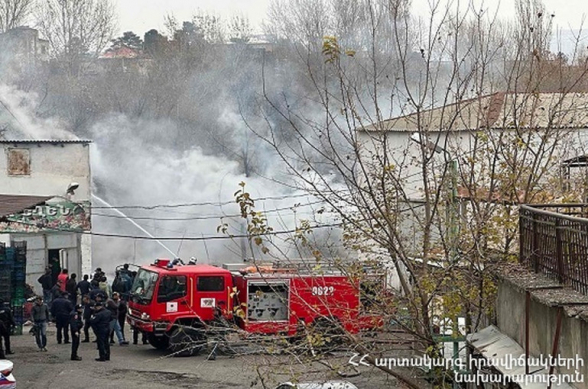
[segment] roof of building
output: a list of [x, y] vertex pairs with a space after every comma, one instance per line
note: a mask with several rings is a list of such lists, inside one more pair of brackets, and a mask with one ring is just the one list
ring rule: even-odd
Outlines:
[[509, 93], [501, 92], [465, 100], [439, 107], [386, 120], [363, 127], [359, 131], [390, 132], [436, 131], [461, 131], [485, 129], [530, 128], [540, 129], [545, 128], [588, 128], [588, 93]]
[[[538, 389], [545, 388], [550, 376], [549, 369], [543, 366], [530, 366], [529, 372], [532, 376], [530, 377], [526, 375], [526, 368], [524, 363], [521, 364], [516, 362], [524, 359], [526, 354], [524, 349], [517, 342], [500, 331], [497, 327], [490, 325], [490, 326], [467, 336], [467, 341], [486, 358], [493, 363], [492, 366], [494, 368], [524, 389]], [[563, 381], [556, 387], [561, 388], [573, 389], [572, 387]], [[533, 360], [536, 360], [536, 356], [530, 355]], [[537, 378], [526, 380], [526, 377], [532, 378], [533, 376]], [[509, 363], [506, 361], [514, 361], [514, 363]]]
[[4, 217], [13, 214], [18, 213], [26, 209], [31, 208], [44, 203], [55, 196], [39, 196], [17, 195], [12, 195], [0, 194], [0, 217]]
[[67, 140], [63, 139], [0, 139], [0, 144], [10, 144], [29, 143], [33, 144], [40, 143], [61, 144], [59, 143], [83, 143], [85, 144], [93, 142], [91, 140], [83, 139], [71, 139]]
[[142, 56], [142, 50], [134, 48], [129, 47], [123, 44], [123, 46], [105, 51], [99, 58], [102, 59], [121, 59], [119, 58], [133, 59]]

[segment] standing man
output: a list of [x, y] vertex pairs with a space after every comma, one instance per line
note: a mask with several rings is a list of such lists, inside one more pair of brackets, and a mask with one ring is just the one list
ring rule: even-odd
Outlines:
[[125, 302], [129, 300], [129, 294], [132, 288], [132, 281], [129, 270], [128, 272], [123, 271], [120, 275], [121, 279], [123, 282], [123, 289], [122, 298]]
[[[51, 302], [56, 299], [60, 297], [62, 294], [61, 280], [58, 280], [56, 284], [51, 288]], [[51, 305], [50, 303], [49, 306]]]
[[90, 342], [89, 337], [90, 319], [92, 314], [92, 303], [88, 295], [84, 295], [82, 298], [82, 304], [84, 308], [83, 311], [83, 316], [84, 324], [83, 328], [84, 334], [84, 340], [82, 340], [82, 343], [86, 343]]
[[70, 301], [71, 301], [74, 308], [77, 304], [77, 275], [73, 272], [68, 280], [66, 286], [66, 291], [69, 295]]
[[108, 284], [106, 276], [102, 276], [99, 282], [99, 287], [105, 294], [107, 299], [112, 297], [112, 289], [110, 285]]
[[51, 294], [51, 290], [53, 286], [53, 278], [51, 274], [51, 270], [49, 267], [45, 268], [45, 272], [38, 280], [42, 287], [43, 293], [43, 297], [46, 303], [50, 304], [52, 298]]
[[66, 289], [67, 282], [69, 279], [68, 273], [68, 269], [63, 269], [61, 272], [58, 277], [58, 282], [61, 281], [61, 291], [65, 293]]
[[141, 331], [136, 327], [132, 327], [133, 337], [133, 344], [136, 345], [138, 344], [138, 337], [140, 332], [142, 336], [142, 344], [144, 345], [148, 344], [148, 339], [146, 333]]
[[69, 331], [70, 313], [74, 310], [73, 306], [70, 301], [67, 297], [67, 292], [64, 292], [62, 296], [54, 300], [51, 307], [51, 313], [56, 322], [57, 336], [57, 343], [61, 345], [63, 339], [65, 344], [69, 344]]
[[0, 337], [3, 338], [5, 346], [5, 353], [2, 344], [2, 339], [0, 339], [0, 359], [4, 359], [6, 354], [14, 354], [11, 349], [10, 338], [10, 328], [15, 325], [12, 313], [10, 307], [6, 307], [3, 300], [0, 299]]
[[121, 330], [119, 319], [120, 297], [119, 293], [114, 292], [111, 298], [107, 300], [106, 305], [107, 310], [111, 313], [110, 330], [110, 343], [114, 343], [113, 338], [115, 333], [116, 335], [120, 346], [127, 345], [129, 343], [125, 340], [124, 335]]
[[94, 273], [92, 281], [100, 282], [101, 277], [105, 274], [104, 273], [101, 268], [97, 268]]
[[82, 359], [77, 353], [79, 348], [80, 338], [81, 329], [83, 328], [82, 315], [84, 306], [80, 304], [81, 305], [76, 305], [75, 310], [71, 312], [70, 317], [70, 326], [72, 338], [72, 342], [71, 361], [81, 361]]
[[31, 312], [32, 319], [37, 330], [35, 334], [36, 341], [39, 351], [47, 351], [46, 346], [47, 341], [46, 334], [47, 328], [47, 324], [49, 320], [49, 310], [46, 304], [43, 303], [43, 299], [41, 297], [37, 297], [34, 305]]
[[[124, 329], [127, 315], [128, 309], [127, 305], [124, 299], [120, 299], [119, 303], [118, 316], [118, 320], [121, 330], [122, 336], [123, 334], [123, 339], [126, 339]], [[124, 341], [128, 344], [126, 340]]]
[[61, 271], [60, 262], [58, 257], [54, 257], [50, 259], [49, 266], [51, 270], [52, 280], [52, 284], [54, 285], [57, 283], [58, 277]]
[[83, 280], [78, 283], [76, 289], [80, 292], [81, 296], [87, 295], [90, 293], [91, 287], [89, 280], [88, 282], [89, 277], [86, 273], [83, 277]]
[[108, 338], [110, 330], [110, 326], [111, 312], [105, 309], [102, 302], [96, 302], [94, 308], [94, 312], [90, 320], [91, 325], [96, 336], [99, 353], [99, 358], [94, 359], [101, 362], [110, 360], [110, 346]]
[[96, 296], [100, 294], [101, 295], [104, 297], [104, 292], [100, 289], [99, 284], [97, 281], [93, 281], [89, 284], [91, 285], [91, 289], [89, 294], [90, 300], [94, 301], [96, 300]]

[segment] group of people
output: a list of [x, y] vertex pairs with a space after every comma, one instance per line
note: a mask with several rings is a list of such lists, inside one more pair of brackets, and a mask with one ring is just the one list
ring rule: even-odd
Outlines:
[[[43, 297], [37, 297], [31, 313], [34, 326], [32, 331], [35, 335], [36, 342], [40, 351], [47, 351], [47, 325], [52, 319], [55, 323], [57, 332], [57, 344], [71, 344], [71, 360], [80, 362], [81, 358], [78, 354], [79, 344], [90, 342], [89, 330], [92, 329], [95, 335], [99, 356], [96, 361], [110, 361], [110, 345], [114, 343], [115, 334], [120, 345], [124, 346], [129, 344], [124, 335], [124, 328], [128, 309], [125, 300], [131, 288], [134, 275], [125, 264], [123, 270], [117, 271], [117, 275], [112, 288], [107, 282], [107, 278], [99, 267], [89, 282], [89, 275], [84, 275], [82, 281], [77, 282], [75, 274], [68, 275], [68, 269], [63, 269], [59, 275], [55, 284], [51, 285], [52, 279], [51, 270], [47, 268], [44, 275], [39, 278], [43, 291]], [[138, 331], [133, 328], [133, 335], [134, 345], [138, 340]], [[147, 343], [145, 335], [143, 335], [143, 344]], [[80, 341], [83, 332], [84, 339]]]

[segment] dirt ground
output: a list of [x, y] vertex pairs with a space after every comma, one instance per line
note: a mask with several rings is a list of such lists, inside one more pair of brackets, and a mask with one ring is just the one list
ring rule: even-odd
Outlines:
[[[54, 326], [50, 325], [48, 332], [48, 352], [39, 352], [33, 339], [25, 326], [25, 335], [11, 337], [15, 355], [9, 356], [15, 365], [14, 375], [19, 388], [122, 388], [126, 389], [143, 388], [165, 389], [182, 388], [222, 389], [227, 388], [265, 388], [275, 388], [279, 382], [289, 381], [294, 377], [301, 381], [318, 380], [327, 378], [342, 379], [321, 364], [300, 365], [294, 356], [242, 355], [232, 357], [219, 355], [215, 361], [207, 360], [207, 352], [195, 357], [183, 358], [168, 357], [166, 353], [155, 349], [148, 345], [111, 346], [111, 362], [96, 362], [97, 352], [95, 343], [81, 343], [79, 355], [84, 359], [80, 362], [70, 361], [71, 348], [69, 344], [57, 345]], [[363, 367], [359, 376], [345, 379], [354, 383], [361, 389], [397, 388], [396, 382], [380, 371], [370, 367]], [[347, 372], [347, 361], [350, 356], [342, 355], [337, 361]], [[258, 370], [263, 380], [259, 378]]]

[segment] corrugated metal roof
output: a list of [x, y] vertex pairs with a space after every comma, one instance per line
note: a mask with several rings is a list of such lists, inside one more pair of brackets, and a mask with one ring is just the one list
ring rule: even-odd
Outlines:
[[34, 207], [41, 204], [56, 196], [38, 196], [16, 195], [0, 195], [0, 217], [4, 217], [13, 214], [18, 213], [26, 209]]
[[460, 131], [488, 129], [531, 128], [535, 129], [550, 128], [588, 128], [588, 93], [541, 93], [537, 94], [523, 93], [496, 93], [450, 104], [444, 106], [390, 119], [364, 127], [360, 131], [406, 132], [421, 131]]
[[37, 139], [20, 139], [10, 140], [0, 139], [0, 144], [7, 144], [30, 143], [49, 143], [53, 144], [64, 143], [92, 143], [92, 141], [90, 140], [79, 139], [65, 140]]
[[[467, 341], [486, 358], [496, 362], [503, 361], [518, 361], [519, 357], [525, 357], [525, 351], [517, 342], [501, 332], [497, 327], [491, 325], [476, 333], [467, 336]], [[530, 366], [530, 376], [535, 376], [536, 380], [521, 381], [520, 379], [525, 376], [525, 368], [524, 364], [513, 363], [512, 366], [506, 366], [501, 363], [497, 363], [493, 366], [504, 375], [512, 379], [523, 389], [544, 389], [548, 380], [548, 369], [541, 366]], [[553, 387], [571, 389], [573, 387], [563, 382], [559, 385], [553, 385]], [[553, 374], [559, 374], [555, 370]], [[531, 354], [529, 357], [534, 358]]]

